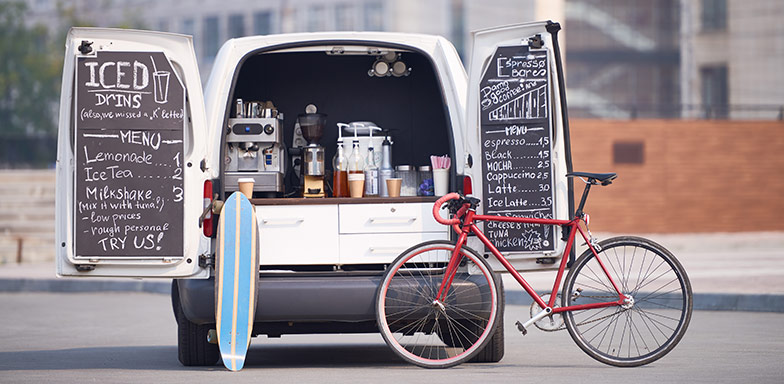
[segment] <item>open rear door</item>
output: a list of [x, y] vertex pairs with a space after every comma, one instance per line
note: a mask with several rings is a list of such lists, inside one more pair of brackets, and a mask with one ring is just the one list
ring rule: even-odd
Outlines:
[[[475, 164], [474, 178], [479, 180], [473, 188], [474, 195], [482, 200], [481, 211], [486, 214], [527, 217], [568, 219], [571, 209], [571, 191], [566, 177], [571, 161], [569, 153], [568, 128], [564, 111], [565, 106], [559, 52], [556, 48], [558, 24], [547, 22], [536, 22], [477, 31], [473, 33], [473, 47], [469, 65], [469, 81], [466, 124], [468, 134], [477, 136], [467, 141], [478, 143], [480, 148], [471, 149], [480, 164]], [[551, 226], [523, 225], [508, 223], [485, 223], [483, 230], [496, 247], [504, 253], [518, 270], [532, 270], [556, 267], [565, 246], [560, 228]], [[482, 250], [482, 244], [472, 244]], [[497, 264], [495, 269], [504, 269]]]
[[207, 278], [208, 269], [200, 267], [199, 255], [209, 254], [210, 240], [202, 235], [200, 216], [203, 210], [203, 184], [208, 175], [204, 172], [206, 121], [201, 85], [191, 37], [166, 33], [112, 29], [74, 28], [69, 32], [66, 44], [59, 120], [57, 170], [56, 225], [57, 275], [63, 276], [189, 277]]

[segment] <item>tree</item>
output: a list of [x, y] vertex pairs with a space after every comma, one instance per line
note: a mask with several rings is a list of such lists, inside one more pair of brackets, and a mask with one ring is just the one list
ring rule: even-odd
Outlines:
[[62, 51], [51, 49], [46, 28], [42, 26], [29, 27], [25, 25], [24, 17], [26, 9], [24, 3], [12, 2], [0, 2], [0, 133], [4, 136], [26, 136], [38, 134], [53, 134], [56, 130], [56, 123], [54, 119], [55, 107], [59, 98], [59, 90], [62, 66]]

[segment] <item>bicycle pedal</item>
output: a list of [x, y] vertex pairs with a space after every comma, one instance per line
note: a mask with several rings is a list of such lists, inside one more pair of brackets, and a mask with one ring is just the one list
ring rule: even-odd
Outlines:
[[517, 321], [515, 324], [517, 328], [522, 334], [523, 336], [527, 335], [527, 331], [526, 329], [520, 321]]

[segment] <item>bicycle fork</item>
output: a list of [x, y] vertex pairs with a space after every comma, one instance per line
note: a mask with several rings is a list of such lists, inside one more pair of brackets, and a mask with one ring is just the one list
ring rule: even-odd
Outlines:
[[446, 295], [450, 288], [462, 259], [461, 250], [467, 239], [467, 232], [462, 230], [453, 250], [445, 271], [439, 290], [432, 304], [434, 307], [438, 307], [441, 311], [445, 311], [444, 303], [446, 299]]

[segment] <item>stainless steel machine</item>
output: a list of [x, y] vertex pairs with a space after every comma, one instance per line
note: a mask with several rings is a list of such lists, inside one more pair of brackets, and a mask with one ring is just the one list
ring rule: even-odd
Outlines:
[[271, 102], [244, 102], [237, 98], [235, 117], [229, 119], [226, 134], [225, 147], [224, 182], [226, 191], [238, 191], [238, 178], [254, 178], [254, 197], [275, 197], [284, 192], [284, 179], [286, 155], [283, 139], [283, 114], [278, 111]]
[[303, 177], [303, 197], [309, 198], [316, 197], [322, 198], [326, 196], [324, 187], [325, 165], [324, 159], [325, 155], [325, 148], [319, 145], [326, 122], [326, 115], [315, 112], [315, 107], [306, 109], [310, 112], [298, 116], [297, 122], [308, 145], [303, 148], [303, 165], [302, 169]]

